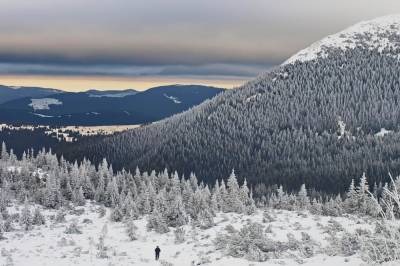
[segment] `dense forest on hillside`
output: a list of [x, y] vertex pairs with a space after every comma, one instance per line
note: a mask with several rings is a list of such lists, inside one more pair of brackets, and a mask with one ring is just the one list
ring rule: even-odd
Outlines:
[[[333, 52], [326, 58], [305, 62], [299, 62], [282, 66], [237, 89], [228, 91], [201, 105], [157, 124], [95, 141], [86, 141], [64, 151], [66, 158], [81, 158], [85, 156], [94, 162], [100, 162], [105, 156], [115, 169], [135, 169], [137, 165], [144, 170], [176, 169], [180, 173], [188, 175], [190, 171], [196, 172], [204, 181], [212, 183], [215, 179], [227, 176], [233, 167], [241, 177], [246, 177], [251, 184], [282, 184], [290, 190], [296, 188], [305, 182], [310, 187], [329, 192], [344, 191], [352, 178], [358, 178], [366, 171], [370, 183], [379, 182], [387, 178], [389, 171], [397, 175], [400, 171], [400, 136], [399, 132], [400, 112], [399, 100], [400, 94], [399, 63], [392, 55], [398, 51], [374, 51], [361, 49]], [[383, 136], [375, 135], [383, 128], [391, 132]]]

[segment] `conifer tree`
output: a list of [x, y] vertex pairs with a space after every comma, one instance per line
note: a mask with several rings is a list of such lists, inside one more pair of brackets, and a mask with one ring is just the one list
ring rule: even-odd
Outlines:
[[106, 196], [105, 205], [109, 207], [115, 207], [116, 205], [119, 201], [119, 194], [117, 182], [115, 177], [112, 177], [111, 182], [108, 183], [106, 191]]
[[49, 173], [51, 174], [47, 175], [46, 181], [46, 185], [45, 190], [43, 196], [44, 196], [43, 201], [44, 206], [51, 208], [54, 208], [60, 204], [61, 204], [61, 198], [59, 185], [57, 181], [56, 177], [54, 173]]
[[364, 173], [360, 180], [359, 186], [357, 186], [356, 191], [357, 200], [358, 206], [358, 213], [366, 215], [366, 214], [370, 214], [374, 212], [374, 204], [370, 196], [369, 187], [366, 175]]
[[314, 198], [311, 205], [310, 205], [309, 209], [312, 214], [317, 215], [322, 215], [322, 204]]
[[4, 221], [2, 216], [0, 213], [0, 241], [5, 239], [4, 234], [5, 230]]
[[73, 199], [73, 202], [79, 206], [84, 206], [85, 204], [85, 199], [82, 186], [80, 186], [78, 190], [77, 188], [73, 194], [74, 195]]
[[307, 191], [305, 184], [303, 184], [300, 189], [297, 195], [297, 201], [298, 207], [302, 210], [309, 208], [310, 202]]
[[352, 180], [347, 193], [346, 192], [346, 197], [344, 203], [344, 208], [346, 212], [350, 213], [354, 213], [358, 212], [358, 198], [355, 186], [354, 179], [352, 179]]
[[138, 229], [134, 223], [133, 220], [129, 220], [127, 223], [126, 228], [126, 232], [130, 241], [133, 241], [138, 239], [137, 232]]
[[32, 216], [29, 205], [28, 200], [26, 199], [24, 204], [24, 208], [22, 209], [19, 222], [22, 228], [26, 231], [28, 231], [32, 229]]
[[39, 208], [35, 208], [32, 220], [32, 224], [35, 225], [44, 225], [46, 222], [44, 215], [42, 214]]
[[165, 199], [164, 192], [160, 192], [157, 196], [154, 206], [154, 208], [151, 214], [148, 218], [147, 228], [152, 231], [152, 229], [161, 234], [169, 232], [169, 228], [165, 216], [166, 208], [165, 203], [166, 205]]
[[7, 151], [7, 148], [5, 142], [2, 142], [1, 151], [0, 156], [1, 154], [1, 159], [3, 162], [7, 162], [9, 159], [9, 155]]
[[239, 195], [239, 187], [236, 176], [234, 170], [232, 170], [232, 172], [228, 179], [227, 184], [227, 193], [225, 201], [226, 203], [226, 211], [229, 212], [235, 212], [242, 213], [245, 209], [243, 204], [240, 199]]
[[95, 191], [94, 198], [97, 202], [104, 202], [105, 200], [105, 185], [104, 174], [101, 173], [103, 172], [99, 172], [98, 177], [98, 183]]

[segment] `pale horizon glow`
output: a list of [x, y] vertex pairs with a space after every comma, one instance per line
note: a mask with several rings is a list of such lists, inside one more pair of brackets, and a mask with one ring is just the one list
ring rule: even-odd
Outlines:
[[112, 90], [133, 89], [141, 91], [154, 87], [175, 84], [188, 85], [192, 84], [210, 86], [229, 89], [242, 85], [250, 79], [223, 79], [219, 78], [211, 79], [181, 78], [171, 77], [94, 77], [89, 76], [85, 77], [79, 76], [75, 77], [71, 76], [0, 76], [0, 85], [19, 87], [40, 87], [57, 89], [70, 92], [75, 92], [84, 91], [92, 89], [101, 90]]

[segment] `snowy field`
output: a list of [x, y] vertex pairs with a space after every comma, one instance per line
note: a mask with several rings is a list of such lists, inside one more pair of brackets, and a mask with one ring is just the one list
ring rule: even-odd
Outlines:
[[34, 109], [34, 111], [41, 110], [50, 110], [50, 106], [53, 105], [62, 105], [63, 103], [57, 99], [49, 98], [43, 98], [39, 99], [31, 99], [31, 103], [28, 105]]
[[[8, 265], [7, 261], [11, 265], [61, 265], [173, 265], [178, 266], [201, 265], [230, 265], [234, 266], [245, 265], [341, 265], [365, 265], [358, 255], [346, 257], [322, 255], [329, 246], [327, 231], [331, 231], [335, 227], [338, 235], [353, 233], [356, 229], [373, 230], [373, 225], [370, 221], [350, 216], [349, 218], [316, 216], [305, 212], [296, 212], [276, 210], [267, 210], [268, 215], [264, 215], [264, 211], [258, 210], [256, 214], [250, 216], [232, 213], [224, 214], [218, 214], [215, 220], [216, 226], [201, 231], [198, 227], [184, 226], [185, 238], [184, 243], [176, 244], [173, 230], [165, 234], [160, 234], [146, 231], [146, 218], [134, 221], [137, 228], [137, 240], [130, 241], [126, 233], [126, 225], [122, 222], [112, 222], [109, 218], [110, 210], [108, 209], [106, 215], [100, 218], [99, 205], [87, 203], [85, 207], [78, 207], [66, 211], [65, 221], [56, 223], [57, 210], [41, 210], [46, 218], [46, 224], [41, 226], [35, 226], [33, 230], [26, 232], [19, 228], [12, 232], [5, 233], [6, 239], [0, 242], [1, 251], [0, 265]], [[277, 259], [270, 259], [265, 262], [253, 262], [243, 259], [226, 256], [223, 251], [215, 249], [214, 241], [218, 233], [223, 233], [228, 225], [232, 225], [235, 229], [239, 229], [246, 225], [249, 221], [263, 224], [269, 237], [275, 241], [288, 241], [288, 234], [292, 234], [296, 240], [301, 240], [303, 233], [307, 233], [315, 244], [316, 255], [305, 259], [296, 251], [280, 254], [281, 258]], [[98, 258], [98, 248], [99, 238], [101, 234], [105, 235], [104, 241], [107, 258]], [[65, 233], [67, 227], [75, 220], [81, 233], [71, 234]], [[162, 249], [159, 262], [154, 261], [154, 248], [158, 245]], [[10, 207], [9, 212], [11, 216], [21, 212], [22, 205], [18, 208]]]
[[[35, 125], [37, 126], [29, 125], [24, 125], [16, 126], [5, 124], [0, 124], [0, 131], [5, 129], [16, 130], [30, 130], [32, 131], [36, 129], [46, 129], [45, 133], [48, 135], [54, 135], [59, 141], [64, 140], [68, 142], [73, 142], [77, 140], [77, 139], [73, 137], [70, 133], [77, 133], [82, 136], [110, 135], [128, 130], [137, 128], [142, 125], [121, 125], [99, 126], [74, 126], [56, 127], [52, 127], [44, 125]], [[40, 115], [39, 113], [34, 115]]]
[[110, 135], [115, 133], [137, 128], [141, 126], [142, 125], [112, 125], [110, 126], [68, 126], [60, 128], [61, 131], [70, 131], [77, 132], [82, 135], [87, 136], [101, 134], [106, 135]]

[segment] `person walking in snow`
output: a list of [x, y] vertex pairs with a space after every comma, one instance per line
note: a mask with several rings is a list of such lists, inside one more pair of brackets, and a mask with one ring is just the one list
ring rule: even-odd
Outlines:
[[161, 250], [158, 245], [155, 250], [155, 259], [158, 260], [160, 255]]

